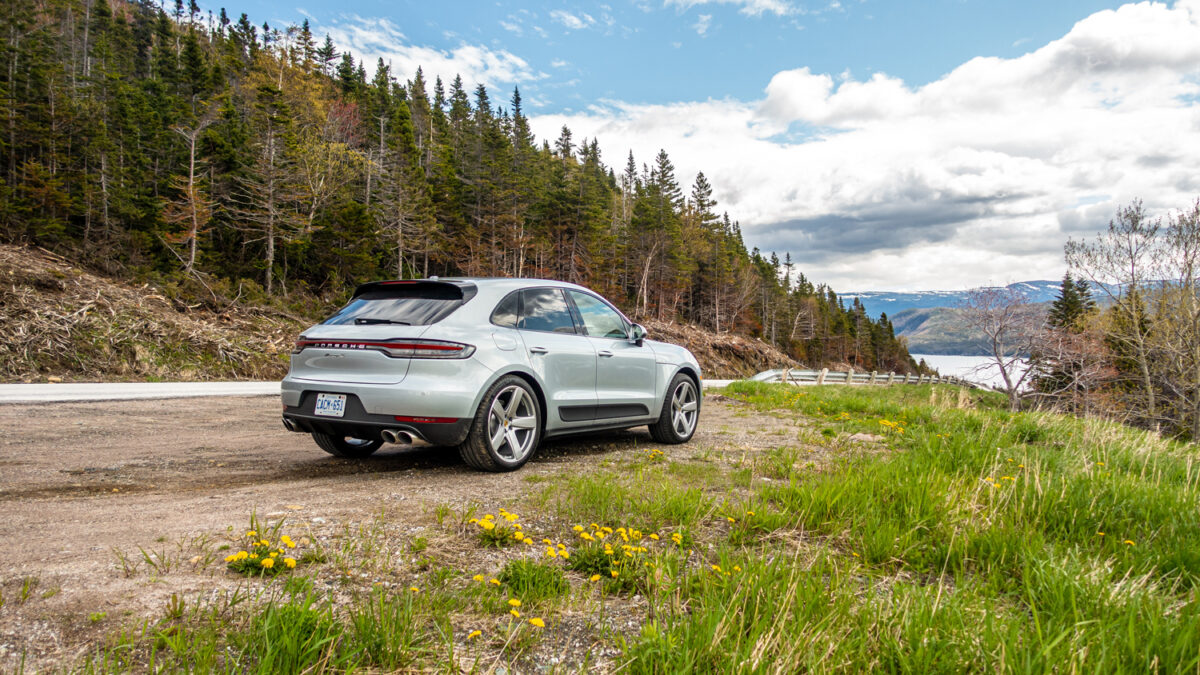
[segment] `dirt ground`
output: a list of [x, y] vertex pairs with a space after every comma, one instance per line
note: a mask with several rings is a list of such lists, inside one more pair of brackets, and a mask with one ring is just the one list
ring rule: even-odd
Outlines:
[[531, 463], [514, 474], [483, 474], [465, 467], [451, 448], [386, 446], [368, 460], [350, 461], [327, 456], [306, 436], [283, 430], [277, 397], [221, 398], [0, 406], [0, 532], [0, 672], [13, 672], [23, 660], [28, 673], [68, 667], [116, 630], [160, 615], [173, 593], [182, 598], [237, 582], [217, 564], [198, 572], [193, 543], [244, 529], [251, 513], [305, 525], [311, 531], [330, 531], [370, 520], [382, 508], [418, 530], [429, 525], [436, 505], [505, 504], [535, 488], [541, 478], [584, 471], [656, 446], [672, 457], [689, 458], [705, 452], [741, 453], [778, 447], [797, 437], [795, 420], [750, 414], [728, 398], [706, 396], [698, 435], [685, 446], [657, 446], [644, 429], [546, 442]]

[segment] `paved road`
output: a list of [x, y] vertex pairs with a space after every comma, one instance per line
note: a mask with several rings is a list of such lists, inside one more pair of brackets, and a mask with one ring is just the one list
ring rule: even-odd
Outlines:
[[[217, 396], [274, 396], [279, 394], [280, 386], [278, 381], [252, 382], [178, 382], [156, 383], [68, 383], [46, 384], [10, 384], [0, 385], [0, 403], [68, 402], [179, 398]], [[729, 384], [731, 380], [704, 380], [703, 387], [722, 387]]]

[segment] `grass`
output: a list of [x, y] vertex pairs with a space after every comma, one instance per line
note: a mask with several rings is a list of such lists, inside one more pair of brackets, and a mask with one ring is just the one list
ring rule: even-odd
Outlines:
[[[1179, 672], [1200, 670], [1200, 473], [1195, 448], [1111, 424], [1036, 413], [1009, 413], [1002, 398], [937, 386], [809, 388], [737, 382], [723, 392], [745, 402], [747, 414], [772, 414], [799, 422], [795, 436], [770, 449], [640, 450], [605, 459], [603, 468], [548, 476], [507, 507], [521, 509], [521, 518], [497, 505], [472, 505], [457, 518], [448, 506], [429, 514], [431, 534], [413, 539], [394, 534], [384, 514], [329, 541], [315, 541], [304, 575], [247, 578], [236, 592], [167, 605], [158, 621], [120, 634], [93, 654], [83, 671], [310, 672], [535, 669], [553, 657], [566, 671], [600, 669], [640, 673], [863, 672]], [[398, 546], [421, 559], [405, 562], [387, 554]]]

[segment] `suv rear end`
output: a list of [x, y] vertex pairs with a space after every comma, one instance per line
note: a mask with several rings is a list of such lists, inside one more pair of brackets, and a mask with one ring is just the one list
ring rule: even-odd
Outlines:
[[468, 281], [417, 280], [375, 282], [358, 286], [351, 301], [334, 316], [306, 331], [297, 341], [291, 357], [291, 369], [282, 384], [283, 420], [289, 430], [313, 434], [321, 448], [329, 449], [319, 436], [329, 437], [336, 448], [340, 439], [363, 441], [335, 454], [369, 454], [384, 441], [405, 442], [405, 434], [439, 445], [457, 445], [466, 437], [477, 403], [480, 384], [493, 370], [475, 358], [477, 335], [443, 323], [476, 296], [476, 285]]

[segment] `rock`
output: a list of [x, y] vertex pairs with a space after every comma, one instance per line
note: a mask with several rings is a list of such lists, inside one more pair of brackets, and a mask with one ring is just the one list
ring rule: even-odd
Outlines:
[[849, 441], [865, 442], [869, 442], [871, 443], [884, 441], [884, 437], [876, 434], [860, 433], [856, 433], [849, 437]]

